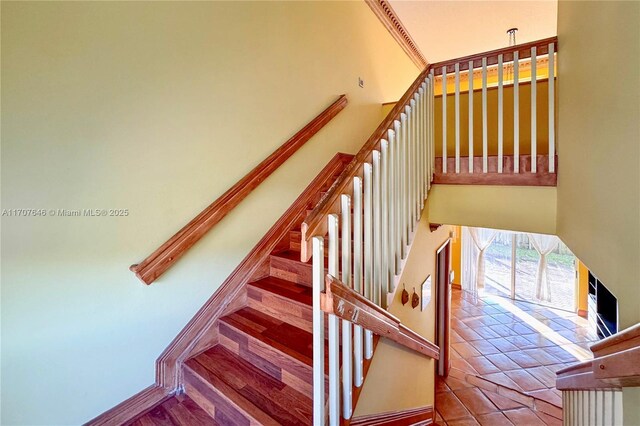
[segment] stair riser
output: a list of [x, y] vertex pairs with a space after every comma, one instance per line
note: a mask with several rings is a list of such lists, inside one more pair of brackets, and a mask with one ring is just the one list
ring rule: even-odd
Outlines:
[[312, 263], [305, 263], [272, 255], [270, 259], [270, 275], [282, 279], [294, 282], [295, 283], [312, 287]]
[[313, 332], [312, 310], [311, 306], [304, 305], [276, 295], [258, 288], [248, 286], [247, 295], [248, 293], [248, 305], [252, 308], [279, 319], [311, 333]]
[[290, 386], [311, 399], [313, 393], [312, 388], [312, 382], [313, 372], [311, 367], [287, 355], [273, 347], [225, 323], [219, 323], [219, 329], [220, 343], [232, 352], [248, 361], [266, 373]]
[[200, 376], [186, 367], [183, 372], [184, 376], [185, 391], [189, 397], [193, 400], [205, 411], [219, 423], [224, 424], [258, 426], [262, 424], [259, 420], [250, 417], [238, 407], [234, 406], [221, 390], [217, 389]]

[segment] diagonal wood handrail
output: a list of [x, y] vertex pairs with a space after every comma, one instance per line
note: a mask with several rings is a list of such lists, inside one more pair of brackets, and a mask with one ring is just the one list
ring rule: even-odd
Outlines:
[[369, 300], [334, 277], [328, 274], [326, 278], [326, 291], [323, 295], [321, 304], [323, 311], [353, 323], [415, 351], [430, 358], [439, 359], [439, 348], [434, 344], [414, 331], [404, 326], [399, 319], [384, 309]]
[[137, 277], [146, 284], [150, 284], [174, 264], [180, 257], [221, 220], [260, 184], [340, 112], [345, 108], [348, 102], [346, 95], [341, 95], [335, 102], [311, 121], [222, 195], [211, 204], [179, 231], [141, 262], [130, 267]]

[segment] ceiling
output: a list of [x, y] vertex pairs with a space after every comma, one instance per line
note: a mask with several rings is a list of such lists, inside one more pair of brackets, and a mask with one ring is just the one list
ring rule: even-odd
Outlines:
[[389, 0], [391, 5], [429, 63], [450, 59], [508, 46], [507, 28], [518, 27], [517, 40], [519, 44], [557, 35], [557, 1], [435, 1], [429, 0], [413, 1]]

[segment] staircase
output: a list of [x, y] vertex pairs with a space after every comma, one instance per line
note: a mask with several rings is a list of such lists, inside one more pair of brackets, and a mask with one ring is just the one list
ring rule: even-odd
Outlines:
[[312, 375], [313, 371], [312, 312], [312, 260], [302, 263], [300, 252], [301, 224], [306, 215], [324, 195], [334, 182], [348, 162], [344, 161], [336, 173], [322, 183], [319, 191], [310, 203], [299, 212], [299, 219], [270, 255], [262, 277], [247, 284], [246, 292], [238, 296], [238, 300], [230, 304], [238, 308], [220, 318], [207, 337], [214, 344], [183, 362], [182, 371], [185, 395], [168, 405], [190, 413], [183, 422], [169, 415], [171, 409], [159, 407], [134, 420], [131, 424], [164, 424], [160, 420], [170, 417], [174, 424], [202, 424], [203, 412], [207, 415], [206, 424], [236, 425], [249, 424], [274, 425], [312, 425]]

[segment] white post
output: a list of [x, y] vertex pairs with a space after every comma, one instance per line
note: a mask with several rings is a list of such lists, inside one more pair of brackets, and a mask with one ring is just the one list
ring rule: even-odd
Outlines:
[[537, 60], [536, 56], [537, 52], [537, 48], [535, 46], [531, 48], [531, 173], [537, 173], [537, 113], [536, 109], [537, 105], [537, 87], [536, 83], [537, 75]]
[[503, 56], [501, 53], [498, 57], [498, 173], [503, 173]]
[[[372, 293], [373, 271], [373, 236], [372, 231], [373, 227], [372, 218], [372, 198], [373, 194], [372, 175], [372, 166], [369, 162], [363, 165], [364, 187], [363, 199], [364, 203], [364, 290], [363, 294], [368, 300], [373, 300]], [[373, 355], [373, 336], [370, 330], [365, 330], [365, 358], [370, 360]]]
[[373, 162], [373, 201], [372, 205], [373, 209], [373, 238], [374, 248], [373, 246], [374, 261], [373, 286], [372, 301], [379, 306], [381, 305], [381, 297], [380, 293], [381, 289], [382, 261], [381, 250], [382, 246], [381, 229], [381, 209], [380, 194], [381, 174], [380, 153], [377, 149], [372, 152]]
[[[343, 419], [350, 419], [352, 412], [352, 392], [353, 386], [352, 363], [353, 352], [352, 347], [352, 325], [350, 321], [342, 319], [342, 363], [341, 367], [342, 371]], [[341, 210], [342, 264], [342, 282], [349, 287], [352, 287], [351, 274], [351, 201], [349, 195], [341, 194]]]
[[447, 93], [447, 67], [443, 65], [442, 70], [442, 136], [442, 173], [447, 173], [447, 109], [446, 105]]
[[460, 109], [459, 105], [460, 91], [460, 82], [459, 63], [456, 63], [454, 68], [455, 70], [455, 94], [454, 98], [455, 100], [454, 104], [455, 110], [455, 172], [460, 174]]
[[483, 139], [483, 173], [488, 173], [488, 136], [487, 113], [487, 60], [485, 56], [482, 59], [482, 117]]
[[[362, 283], [363, 278], [362, 269], [362, 245], [363, 241], [362, 226], [362, 217], [363, 213], [362, 202], [362, 179], [358, 176], [353, 177], [353, 236], [354, 240], [353, 245], [353, 287], [356, 292], [363, 294]], [[353, 338], [354, 352], [354, 383], [356, 387], [360, 387], [363, 383], [363, 330], [361, 326], [354, 325], [354, 334]]]
[[550, 43], [548, 47], [548, 65], [549, 69], [548, 74], [548, 112], [549, 116], [548, 120], [549, 134], [549, 173], [555, 173], [555, 66], [554, 47], [554, 43]]
[[314, 426], [323, 426], [325, 423], [325, 383], [324, 364], [325, 360], [324, 353], [325, 344], [324, 331], [324, 313], [321, 309], [321, 295], [325, 289], [324, 254], [324, 239], [320, 236], [314, 236], [312, 239], [313, 253], [313, 286], [312, 290], [313, 308], [313, 410], [313, 422]]
[[514, 81], [513, 91], [514, 123], [514, 169], [514, 173], [519, 173], [519, 52], [515, 50], [513, 59]]
[[[328, 318], [329, 372], [329, 422], [331, 426], [338, 426], [340, 422], [340, 380], [339, 371], [340, 367], [339, 356], [339, 320], [337, 316], [329, 313]], [[338, 277], [338, 258], [339, 254], [338, 245], [338, 216], [331, 213], [328, 217], [328, 228], [329, 262], [328, 273], [334, 277]]]
[[473, 101], [474, 79], [473, 73], [474, 69], [474, 64], [473, 60], [470, 60], [468, 66], [468, 97], [469, 107], [468, 112], [469, 116], [468, 123], [468, 159], [469, 157], [468, 172], [473, 174], [474, 166], [474, 162], [473, 153], [474, 149], [473, 142], [474, 138], [473, 115]]

